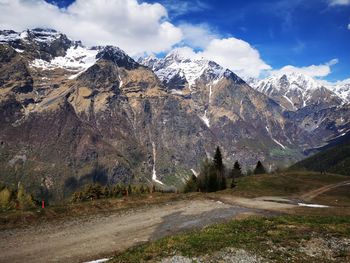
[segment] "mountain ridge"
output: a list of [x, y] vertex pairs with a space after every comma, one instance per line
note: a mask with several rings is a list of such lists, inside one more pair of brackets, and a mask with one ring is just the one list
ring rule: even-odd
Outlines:
[[[237, 160], [241, 162], [244, 169], [250, 169], [259, 159], [270, 169], [280, 165], [287, 165], [303, 158], [306, 150], [318, 147], [324, 138], [339, 136], [349, 123], [348, 108], [340, 108], [336, 111], [324, 109], [321, 118], [318, 107], [308, 112], [304, 109], [289, 113], [273, 99], [251, 87], [238, 76], [214, 62], [169, 55], [158, 63], [158, 70], [153, 71], [148, 67], [141, 65], [116, 46], [85, 48], [80, 41], [74, 41], [50, 31], [46, 34], [39, 30], [39, 36], [53, 34], [58, 38], [50, 38], [47, 42], [19, 38], [0, 44], [0, 91], [0, 131], [0, 174], [7, 175], [1, 179], [13, 183], [21, 182], [35, 192], [46, 189], [58, 200], [87, 182], [122, 183], [138, 182], [160, 184], [164, 187], [179, 186], [190, 177], [193, 171], [198, 171], [201, 160], [210, 157], [215, 146], [220, 146], [229, 166]], [[322, 118], [319, 129], [309, 129], [311, 123]], [[159, 72], [171, 72], [171, 80], [157, 76]], [[337, 122], [341, 116], [343, 122]], [[150, 62], [157, 62], [153, 57]]]

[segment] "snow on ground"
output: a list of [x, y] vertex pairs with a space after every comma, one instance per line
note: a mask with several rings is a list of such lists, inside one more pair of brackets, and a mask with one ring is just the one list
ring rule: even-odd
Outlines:
[[118, 73], [119, 83], [119, 87], [120, 89], [123, 85], [123, 82], [119, 74]]
[[153, 167], [152, 176], [152, 180], [162, 185], [164, 185], [161, 181], [157, 179], [156, 171], [155, 167], [156, 161], [156, 149], [155, 144], [156, 143], [152, 142], [153, 158]]
[[265, 126], [266, 129], [268, 133], [273, 141], [284, 149], [286, 149], [286, 147], [281, 143], [275, 139], [273, 138], [272, 134], [267, 126]]
[[194, 176], [195, 175], [197, 178], [198, 176], [198, 171], [197, 173], [194, 169], [190, 169]]
[[143, 59], [141, 62], [143, 64], [150, 67], [154, 71], [161, 81], [167, 81], [178, 75], [185, 78], [189, 85], [189, 90], [194, 85], [197, 79], [204, 75], [210, 80], [217, 81], [224, 75], [226, 69], [211, 61], [209, 61], [203, 58], [191, 58], [186, 56], [186, 54], [182, 54], [180, 50], [175, 49], [171, 52], [164, 58], [160, 59], [155, 58], [154, 56]]
[[302, 203], [298, 203], [298, 206], [306, 207], [317, 208], [326, 208], [330, 206], [315, 204], [310, 204]]
[[76, 73], [68, 78], [73, 79], [90, 67], [96, 62], [96, 56], [99, 50], [94, 50], [85, 48], [85, 47], [78, 46], [76, 47], [70, 47], [67, 51], [65, 56], [56, 57], [49, 62], [41, 59], [36, 59], [32, 61], [30, 65], [36, 68], [40, 68], [46, 70], [53, 70], [57, 68], [63, 68]]
[[178, 95], [183, 95], [183, 91], [181, 90], [171, 89], [170, 92], [171, 90], [171, 94]]
[[284, 149], [287, 148], [285, 146], [278, 141], [276, 139], [272, 138], [273, 141]]
[[207, 110], [205, 110], [205, 112], [203, 116], [200, 116], [201, 120], [206, 124], [206, 126], [210, 128], [210, 124], [209, 119], [207, 116]]
[[102, 258], [104, 259], [92, 260], [94, 261], [84, 262], [87, 263], [99, 263], [108, 262], [106, 261], [110, 260], [110, 258]]

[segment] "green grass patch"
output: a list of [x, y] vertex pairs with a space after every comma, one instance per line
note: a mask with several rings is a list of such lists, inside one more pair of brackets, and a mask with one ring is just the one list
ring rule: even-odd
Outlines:
[[247, 197], [270, 196], [294, 196], [331, 184], [348, 180], [350, 177], [331, 174], [324, 175], [316, 172], [281, 172], [283, 173], [257, 175], [242, 177], [237, 180], [237, 186], [234, 188], [226, 191], [235, 195]]
[[[157, 241], [137, 246], [119, 254], [113, 258], [112, 262], [154, 262], [165, 257], [175, 255], [180, 255], [192, 257], [213, 253], [227, 247], [241, 248], [258, 255], [270, 261], [283, 262], [288, 258], [306, 258], [308, 257], [299, 250], [301, 240], [308, 240], [314, 236], [325, 237], [335, 236], [338, 238], [350, 238], [350, 218], [338, 216], [317, 217], [311, 216], [281, 216], [283, 217], [265, 218], [251, 218], [239, 221], [235, 220], [228, 223], [215, 225], [207, 227], [199, 231], [193, 231], [175, 236], [163, 238]], [[276, 249], [281, 247], [286, 247], [289, 249]], [[343, 254], [343, 259], [349, 255]]]

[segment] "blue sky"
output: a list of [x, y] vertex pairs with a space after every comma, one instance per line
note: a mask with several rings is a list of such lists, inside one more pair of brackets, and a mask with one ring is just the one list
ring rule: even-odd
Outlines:
[[[175, 10], [170, 15], [170, 19], [176, 24], [184, 21], [196, 24], [205, 23], [223, 37], [232, 36], [245, 40], [258, 49], [264, 61], [274, 68], [280, 68], [288, 64], [300, 67], [315, 64], [321, 64], [335, 58], [340, 59], [338, 63], [332, 67], [332, 73], [325, 79], [334, 80], [350, 78], [350, 31], [348, 27], [350, 20], [350, 5], [335, 5], [331, 6], [329, 1], [315, 0], [248, 0], [221, 1], [201, 0], [201, 5], [196, 8], [176, 12], [176, 5], [180, 5], [178, 1], [160, 1], [164, 5], [173, 6]], [[189, 3], [188, 8], [196, 1], [180, 1], [183, 3]]]
[[[203, 0], [152, 0], [144, 2], [133, 0], [111, 0], [107, 1], [91, 0], [45, 0], [51, 4], [50, 8], [42, 4], [44, 0], [34, 0], [26, 2], [22, 0], [8, 0], [8, 17], [0, 18], [0, 27], [11, 27], [21, 29], [37, 26], [53, 27], [77, 39], [81, 39], [89, 44], [116, 44], [132, 55], [149, 54], [164, 54], [173, 48], [186, 46], [193, 52], [213, 59], [239, 73], [256, 76], [267, 70], [276, 71], [287, 66], [310, 73], [314, 77], [323, 78], [330, 81], [342, 80], [350, 77], [350, 0], [239, 0], [225, 1]], [[16, 16], [21, 6], [21, 14], [27, 12], [27, 16], [19, 21], [11, 18]], [[41, 13], [36, 12], [40, 7]], [[31, 11], [39, 15], [32, 15]], [[253, 71], [246, 71], [252, 67]]]

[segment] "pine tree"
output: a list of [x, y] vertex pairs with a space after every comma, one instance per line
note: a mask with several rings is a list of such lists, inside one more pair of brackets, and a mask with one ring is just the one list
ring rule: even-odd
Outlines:
[[231, 176], [233, 180], [241, 176], [242, 176], [241, 166], [240, 165], [238, 161], [237, 160], [234, 164], [234, 165], [231, 171]]
[[254, 170], [254, 174], [262, 174], [266, 173], [266, 171], [262, 163], [260, 162], [262, 161], [258, 161], [258, 162], [255, 169]]
[[217, 147], [216, 150], [213, 160], [214, 165], [217, 170], [219, 171], [223, 171], [224, 169], [224, 167], [222, 159], [222, 155], [219, 147]]
[[231, 171], [231, 176], [232, 180], [231, 184], [231, 188], [234, 188], [236, 186], [235, 181], [235, 179], [242, 176], [241, 166], [240, 165], [238, 161], [237, 160], [234, 164], [234, 165]]
[[[214, 191], [226, 189], [226, 184], [225, 169], [222, 158], [222, 155], [219, 147], [217, 147], [216, 150], [213, 160], [213, 164], [215, 168], [216, 172], [216, 175], [213, 174], [211, 177], [211, 181], [213, 185], [213, 190], [211, 191]], [[215, 185], [214, 183], [214, 177], [216, 181]]]

